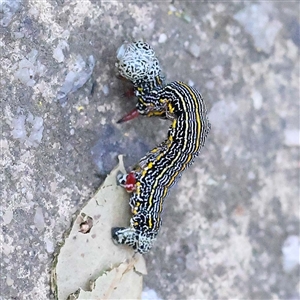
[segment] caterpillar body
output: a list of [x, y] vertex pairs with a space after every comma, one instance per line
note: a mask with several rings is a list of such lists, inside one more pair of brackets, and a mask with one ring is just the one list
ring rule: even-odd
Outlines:
[[[138, 252], [145, 253], [150, 250], [162, 224], [161, 215], [163, 208], [163, 203], [171, 188], [181, 176], [183, 171], [193, 163], [194, 159], [204, 145], [206, 137], [210, 129], [206, 108], [203, 99], [198, 91], [182, 82], [176, 81], [168, 84], [164, 83], [158, 61], [149, 45], [141, 42], [131, 43], [127, 54], [122, 48], [123, 54], [118, 57], [121, 62], [118, 66], [121, 75], [132, 81], [138, 101], [136, 107], [137, 114], [149, 116], [157, 116], [171, 120], [172, 124], [169, 128], [167, 139], [144, 156], [129, 174], [117, 176], [120, 184], [128, 190], [131, 194], [129, 203], [133, 214], [128, 228], [118, 227], [112, 228], [112, 238], [115, 243], [128, 245]], [[143, 55], [144, 51], [139, 51], [140, 48], [152, 51], [152, 56]], [[129, 60], [133, 57], [139, 57], [138, 63], [134, 60]], [[143, 79], [138, 77], [139, 70], [143, 75]], [[148, 65], [149, 60], [158, 63]], [[131, 68], [132, 63], [136, 69]]]

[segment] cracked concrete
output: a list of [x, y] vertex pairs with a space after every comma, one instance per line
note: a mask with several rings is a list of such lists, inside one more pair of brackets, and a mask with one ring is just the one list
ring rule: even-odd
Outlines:
[[[146, 151], [165, 138], [168, 125], [166, 121], [141, 118], [120, 126], [114, 122], [134, 106], [134, 100], [122, 96], [128, 85], [116, 78], [115, 62], [116, 50], [124, 40], [144, 39], [153, 46], [161, 62], [168, 81], [182, 80], [200, 90], [208, 106], [212, 129], [205, 147], [193, 166], [185, 173], [177, 186], [166, 200], [162, 230], [152, 251], [146, 257], [148, 274], [144, 279], [146, 297], [159, 297], [163, 299], [299, 299], [299, 260], [295, 259], [299, 250], [299, 38], [299, 5], [295, 2], [236, 1], [232, 3], [137, 1], [133, 2], [84, 0], [80, 2], [45, 0], [12, 1], [4, 0], [0, 7], [1, 82], [1, 201], [1, 299], [51, 299], [49, 280], [53, 254], [65, 231], [69, 228], [72, 216], [94, 193], [106, 175], [117, 162], [117, 154], [125, 153], [127, 166], [135, 163]], [[95, 60], [93, 72], [85, 84], [62, 99], [56, 99], [69, 72], [79, 70], [74, 63], [79, 56], [86, 63], [92, 55]]]

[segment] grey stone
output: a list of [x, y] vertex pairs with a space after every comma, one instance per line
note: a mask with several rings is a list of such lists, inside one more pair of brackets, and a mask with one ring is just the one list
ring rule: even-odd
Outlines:
[[188, 50], [190, 54], [196, 58], [199, 58], [200, 56], [200, 46], [194, 43], [193, 43], [189, 46]]
[[[290, 299], [299, 297], [299, 266], [292, 255], [286, 255], [286, 240], [291, 236], [299, 237], [299, 71], [299, 11], [297, 2], [253, 2], [245, 1], [235, 2], [176, 1], [170, 6], [163, 2], [142, 1], [127, 3], [120, 1], [4, 1], [0, 11], [2, 26], [0, 67], [1, 131], [1, 213], [2, 232], [0, 236], [1, 258], [1, 298], [51, 300], [49, 282], [54, 253], [71, 223], [73, 216], [95, 192], [107, 174], [117, 162], [116, 155], [124, 153], [128, 171], [144, 154], [166, 138], [169, 125], [169, 121], [152, 118], [140, 118], [120, 125], [115, 122], [135, 106], [136, 99], [122, 96], [130, 85], [115, 76], [116, 49], [125, 41], [143, 39], [154, 47], [168, 81], [180, 80], [194, 85], [201, 93], [206, 102], [212, 126], [206, 145], [166, 200], [163, 215], [163, 225], [154, 247], [146, 257], [148, 274], [145, 278], [144, 298], [153, 297], [164, 299]], [[54, 51], [62, 40], [69, 45], [60, 51], [54, 59]], [[166, 43], [158, 43], [161, 32], [168, 36]], [[183, 11], [191, 17], [188, 24], [179, 14]], [[107, 97], [102, 89], [105, 85], [110, 88]], [[57, 99], [58, 90], [67, 100]], [[293, 268], [287, 268], [287, 261], [292, 262]]]

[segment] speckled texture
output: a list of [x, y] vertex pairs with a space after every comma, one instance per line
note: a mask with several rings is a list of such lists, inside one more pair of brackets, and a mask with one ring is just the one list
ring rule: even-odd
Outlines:
[[[84, 0], [71, 4], [67, 1], [34, 0], [19, 1], [4, 9], [5, 27], [0, 27], [1, 61], [0, 68], [1, 126], [2, 130], [1, 143], [1, 224], [1, 299], [50, 299], [49, 272], [57, 244], [62, 241], [64, 231], [69, 227], [72, 216], [93, 194], [107, 173], [116, 163], [117, 154], [124, 153], [128, 155], [127, 165], [133, 164], [149, 149], [165, 138], [168, 126], [166, 121], [141, 118], [119, 126], [114, 122], [134, 107], [134, 101], [123, 96], [128, 85], [115, 77], [115, 52], [125, 39], [130, 41], [143, 38], [153, 46], [160, 60], [168, 80], [181, 80], [192, 84], [201, 91], [209, 109], [212, 130], [205, 147], [193, 166], [185, 174], [166, 202], [162, 229], [154, 248], [146, 257], [149, 274], [145, 278], [145, 290], [162, 299], [299, 299], [299, 265], [295, 259], [287, 243], [299, 243], [299, 55], [299, 6], [296, 2], [246, 1], [227, 3], [182, 2], [176, 1], [172, 4], [159, 1], [128, 3]], [[91, 54], [95, 60], [93, 72], [83, 87], [70, 93], [63, 101], [56, 97], [78, 57], [87, 62]], [[285, 265], [286, 255], [291, 255], [292, 268]]]

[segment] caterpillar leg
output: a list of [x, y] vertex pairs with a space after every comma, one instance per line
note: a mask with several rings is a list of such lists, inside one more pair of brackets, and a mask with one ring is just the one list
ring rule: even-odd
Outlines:
[[133, 228], [117, 227], [113, 227], [111, 230], [112, 238], [114, 243], [117, 244], [122, 244], [127, 245], [131, 247], [137, 252], [143, 254], [148, 252], [152, 246], [154, 239], [151, 238], [146, 236], [141, 233], [139, 233]]
[[127, 173], [129, 174], [124, 174], [120, 172], [117, 175], [117, 180], [120, 186], [121, 186], [126, 189], [126, 191], [130, 193], [134, 191], [136, 188], [136, 180], [135, 173], [133, 172]]

